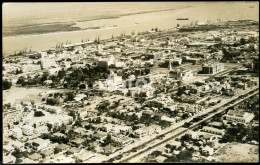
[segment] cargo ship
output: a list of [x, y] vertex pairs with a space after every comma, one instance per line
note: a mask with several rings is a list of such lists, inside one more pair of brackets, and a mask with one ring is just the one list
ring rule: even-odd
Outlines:
[[189, 18], [177, 18], [177, 20], [189, 20]]

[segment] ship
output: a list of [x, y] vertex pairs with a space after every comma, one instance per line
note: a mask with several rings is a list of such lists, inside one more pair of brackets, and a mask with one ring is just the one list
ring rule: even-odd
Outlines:
[[189, 18], [177, 18], [177, 20], [189, 20]]
[[178, 29], [178, 30], [182, 32], [195, 31], [206, 31], [215, 29], [218, 27], [215, 25], [201, 25], [199, 26], [194, 26], [182, 27]]

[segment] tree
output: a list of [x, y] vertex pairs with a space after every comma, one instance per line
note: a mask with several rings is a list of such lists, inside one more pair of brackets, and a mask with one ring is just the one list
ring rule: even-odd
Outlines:
[[58, 103], [57, 99], [51, 98], [47, 98], [47, 99], [46, 103], [50, 105], [54, 105], [58, 104]]
[[186, 142], [191, 140], [191, 139], [190, 135], [186, 134], [181, 137], [181, 141], [186, 141]]
[[18, 78], [17, 84], [21, 84], [25, 82], [24, 78], [25, 79], [22, 75], [21, 77]]
[[179, 161], [176, 155], [173, 155], [171, 156], [164, 161], [164, 163], [174, 163]]
[[162, 154], [162, 152], [157, 150], [155, 151], [154, 151], [150, 154], [155, 157], [156, 157]]
[[11, 88], [12, 84], [12, 83], [6, 80], [4, 80], [2, 86], [3, 90], [6, 90]]
[[111, 143], [112, 141], [112, 137], [109, 133], [104, 141], [105, 146], [106, 145]]
[[23, 155], [21, 151], [17, 148], [15, 148], [15, 150], [11, 153], [14, 157], [19, 158], [23, 157]]
[[76, 95], [72, 92], [68, 92], [67, 95], [67, 99], [65, 100], [69, 101], [73, 101], [73, 100], [75, 96]]
[[243, 45], [247, 44], [246, 43], [246, 40], [243, 38], [240, 39], [240, 44]]
[[80, 86], [79, 84], [79, 89], [86, 89], [86, 85], [85, 84], [81, 84]]
[[192, 155], [190, 151], [186, 150], [185, 151], [181, 151], [177, 156], [178, 159], [184, 161], [189, 161], [192, 157]]
[[41, 111], [35, 111], [34, 116], [34, 117], [38, 117], [45, 116], [43, 112]]
[[17, 69], [15, 74], [17, 75], [23, 72], [22, 71], [21, 69]]
[[130, 121], [134, 121], [138, 120], [138, 116], [134, 113], [130, 118]]

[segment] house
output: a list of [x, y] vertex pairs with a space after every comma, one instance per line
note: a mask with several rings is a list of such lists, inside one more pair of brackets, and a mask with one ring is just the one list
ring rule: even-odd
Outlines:
[[140, 128], [134, 131], [134, 135], [139, 138], [143, 138], [146, 134], [143, 130], [143, 128]]
[[151, 135], [155, 133], [155, 129], [152, 127], [146, 127], [142, 129], [143, 132], [148, 135]]
[[61, 143], [63, 144], [58, 145], [56, 148], [56, 150], [63, 153], [67, 151], [70, 147], [71, 146]]
[[254, 114], [252, 113], [250, 113], [242, 111], [229, 110], [227, 114], [226, 115], [226, 120], [229, 121], [233, 121], [246, 124], [251, 122], [253, 119], [254, 118]]
[[208, 126], [211, 126], [217, 128], [222, 128], [223, 124], [220, 122], [213, 122], [208, 124], [210, 125]]
[[50, 132], [48, 131], [48, 127], [46, 126], [38, 126], [40, 127], [36, 127], [33, 132], [34, 132], [34, 134], [38, 135], [38, 136], [42, 134]]
[[27, 123], [29, 125], [34, 125], [35, 123], [36, 127], [43, 125], [46, 125], [47, 123], [53, 125], [61, 126], [63, 124], [67, 125], [68, 124], [73, 121], [73, 117], [72, 116], [64, 115], [44, 115], [46, 116], [38, 117], [33, 117], [29, 116], [25, 119], [25, 123]]
[[103, 154], [108, 155], [106, 154], [110, 154], [116, 152], [116, 150], [117, 148], [110, 145], [108, 145], [104, 147], [103, 150]]
[[167, 121], [171, 123], [172, 124], [176, 123], [176, 120], [173, 118], [168, 117], [164, 115], [164, 116], [161, 117], [161, 120]]
[[96, 154], [86, 151], [83, 152], [79, 153], [78, 153], [74, 155], [75, 159], [78, 161], [82, 161], [83, 162], [87, 160], [96, 156]]
[[42, 163], [50, 163], [51, 162], [51, 158], [49, 157], [45, 158], [42, 160]]
[[16, 138], [18, 139], [23, 137], [22, 129], [18, 127], [15, 127], [12, 131], [12, 135]]
[[66, 156], [66, 155], [61, 154], [57, 154], [52, 157], [54, 159], [51, 159], [50, 163], [75, 163], [75, 159], [71, 157]]
[[75, 154], [80, 152], [81, 150], [81, 149], [74, 147], [71, 148], [67, 151], [69, 155], [70, 154]]
[[205, 156], [209, 156], [213, 155], [214, 151], [214, 149], [208, 146], [204, 146], [206, 147], [202, 148], [202, 154], [207, 155]]
[[123, 138], [119, 138], [117, 141], [120, 145], [124, 147], [133, 143], [134, 143], [134, 140], [132, 138], [126, 137], [121, 137]]
[[77, 138], [69, 142], [74, 146], [77, 147], [81, 147], [83, 143], [85, 140], [82, 138]]
[[42, 161], [42, 156], [40, 154], [36, 153], [32, 154], [27, 157], [31, 159], [31, 160], [38, 161], [38, 163], [41, 159]]
[[104, 139], [107, 137], [107, 133], [99, 131], [95, 132], [97, 133], [94, 133], [93, 137], [96, 139], [98, 139], [100, 141], [106, 140]]
[[160, 133], [162, 129], [160, 128], [162, 127], [154, 124], [148, 127], [151, 127], [151, 129], [154, 129], [156, 133]]
[[159, 163], [163, 163], [167, 158], [167, 157], [160, 155], [156, 157], [155, 160]]
[[130, 126], [120, 126], [119, 130], [120, 128], [120, 133], [125, 135], [126, 134], [131, 132], [132, 131], [132, 127]]
[[26, 163], [30, 164], [28, 163], [32, 164], [35, 164], [39, 162], [37, 161], [35, 161], [31, 159], [27, 158], [23, 159], [21, 163], [28, 164]]
[[84, 135], [87, 131], [85, 128], [80, 127], [76, 128], [75, 130], [73, 130], [76, 134], [80, 135]]
[[62, 133], [58, 132], [55, 133], [51, 136], [56, 137], [66, 137], [66, 135]]
[[[21, 142], [17, 140], [15, 141], [11, 141], [7, 144], [10, 145], [15, 148], [16, 148], [22, 151], [24, 150], [24, 143]], [[20, 140], [20, 139], [19, 138], [19, 140]]]
[[206, 126], [205, 125], [202, 129], [203, 131], [214, 134], [220, 135], [224, 135], [225, 134], [225, 130], [222, 130], [217, 128]]
[[38, 151], [43, 149], [47, 148], [50, 143], [50, 140], [49, 139], [45, 139], [37, 138], [31, 141], [32, 144]]
[[187, 134], [191, 136], [192, 139], [197, 139], [198, 137], [198, 133], [195, 131], [190, 130], [190, 132], [189, 130]]
[[3, 157], [3, 163], [5, 163], [8, 164], [6, 163], [10, 164], [14, 164], [16, 161], [16, 157], [12, 156], [14, 155], [9, 154], [9, 155]]
[[40, 153], [43, 157], [44, 158], [52, 157], [54, 155], [54, 151], [52, 149], [48, 149], [46, 150], [45, 150]]
[[5, 156], [14, 151], [14, 147], [12, 145], [8, 144], [9, 145], [3, 145], [3, 151], [5, 154], [4, 153]]

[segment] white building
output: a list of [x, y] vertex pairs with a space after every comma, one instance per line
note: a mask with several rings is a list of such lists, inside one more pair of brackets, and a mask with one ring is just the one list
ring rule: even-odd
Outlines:
[[15, 127], [12, 131], [12, 135], [18, 139], [23, 137], [23, 133], [21, 128], [17, 127]]
[[26, 125], [22, 127], [23, 134], [29, 136], [33, 134], [34, 127], [33, 129], [33, 127], [29, 125]]
[[251, 113], [240, 111], [229, 110], [227, 114], [226, 115], [226, 120], [229, 121], [233, 121], [243, 123], [248, 123], [253, 120], [254, 116], [254, 115], [255, 114]]
[[117, 76], [117, 74], [113, 72], [111, 72], [108, 78], [109, 79], [104, 80], [106, 81], [101, 81], [100, 79], [99, 84], [99, 88], [105, 90], [113, 91], [119, 89], [121, 86], [122, 88], [123, 82], [122, 76]]
[[187, 69], [188, 70], [182, 70], [178, 69], [174, 71], [170, 71], [169, 73], [169, 77], [172, 78], [176, 79], [177, 80], [185, 80], [183, 81], [187, 80], [191, 80], [189, 79], [193, 78], [193, 74], [192, 71]]

